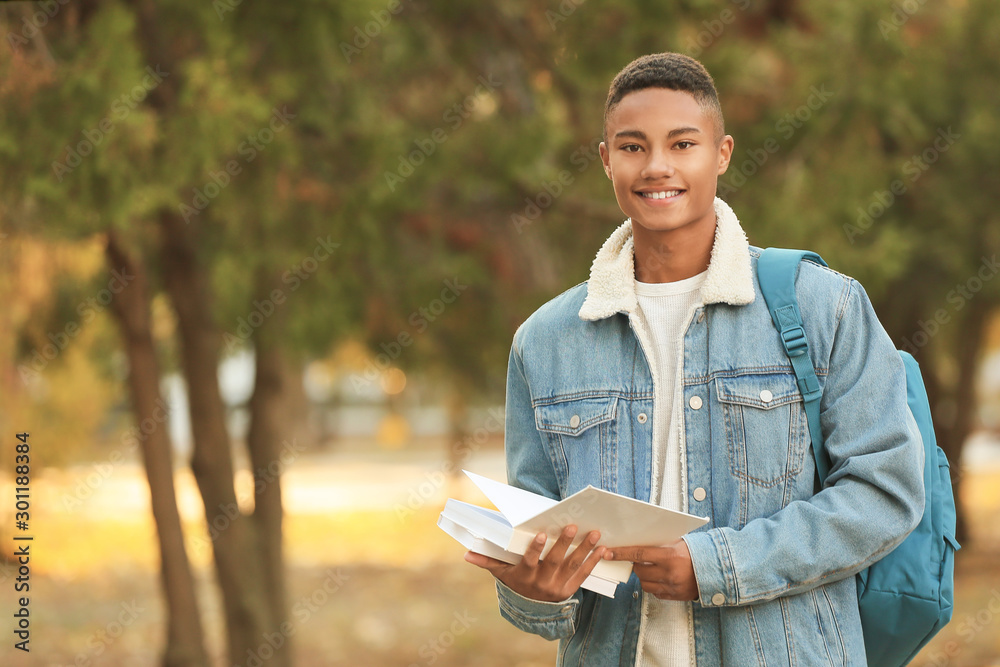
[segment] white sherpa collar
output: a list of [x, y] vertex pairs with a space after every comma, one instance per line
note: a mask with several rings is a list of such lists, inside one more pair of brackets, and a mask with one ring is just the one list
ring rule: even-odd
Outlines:
[[[745, 305], [754, 301], [754, 290], [748, 240], [735, 214], [726, 202], [717, 197], [714, 201], [717, 222], [714, 242], [707, 274], [700, 291], [702, 302], [707, 305], [713, 303], [726, 303], [732, 305]], [[599, 250], [592, 264], [586, 298], [579, 312], [579, 318], [586, 320], [598, 320], [619, 312], [632, 313], [638, 310], [634, 284], [634, 244], [630, 218], [618, 227]]]

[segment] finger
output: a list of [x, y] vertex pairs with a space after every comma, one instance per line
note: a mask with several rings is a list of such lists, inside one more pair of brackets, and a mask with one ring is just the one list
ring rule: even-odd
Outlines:
[[612, 560], [638, 562], [646, 562], [646, 555], [647, 547], [616, 547], [605, 551], [604, 559], [608, 560]]
[[609, 559], [616, 560], [631, 561], [637, 564], [649, 563], [662, 565], [666, 563], [673, 552], [671, 548], [663, 547], [627, 547], [613, 549], [613, 556]]
[[468, 550], [465, 555], [465, 560], [470, 563], [487, 570], [495, 575], [499, 572], [501, 573], [512, 566], [502, 561], [480, 554]]
[[667, 587], [662, 582], [656, 581], [648, 581], [640, 580], [640, 584], [643, 591], [653, 595], [661, 599], [666, 599], [667, 591]]
[[561, 564], [565, 557], [566, 551], [576, 535], [577, 529], [575, 525], [569, 525], [564, 528], [552, 548], [544, 559], [544, 563], [557, 566]]
[[600, 533], [595, 530], [589, 532], [585, 538], [567, 558], [565, 562], [564, 566], [571, 570], [575, 570], [579, 568], [586, 558], [590, 555], [600, 539]]
[[567, 582], [569, 588], [575, 592], [590, 575], [598, 563], [601, 562], [605, 547], [601, 546], [597, 546], [587, 557]]
[[633, 572], [641, 579], [657, 581], [661, 581], [665, 579], [666, 572], [664, 568], [656, 564], [634, 563], [633, 566]]
[[524, 554], [520, 563], [525, 566], [531, 568], [537, 567], [539, 563], [539, 558], [547, 539], [546, 534], [539, 532], [529, 545]]

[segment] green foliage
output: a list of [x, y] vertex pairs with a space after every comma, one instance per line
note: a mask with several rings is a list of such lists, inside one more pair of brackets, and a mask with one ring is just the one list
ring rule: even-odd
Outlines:
[[[392, 364], [440, 372], [451, 381], [498, 396], [511, 335], [518, 324], [546, 299], [584, 279], [594, 252], [622, 217], [595, 153], [608, 83], [620, 67], [642, 53], [674, 49], [697, 55], [715, 76], [736, 150], [726, 192], [756, 244], [815, 247], [835, 266], [860, 278], [899, 332], [941, 307], [953, 286], [970, 278], [999, 242], [993, 198], [999, 128], [993, 108], [1000, 71], [998, 14], [986, 0], [944, 5], [924, 4], [899, 27], [891, 23], [895, 6], [857, 1], [816, 3], [525, 1], [431, 3], [368, 0], [354, 3], [175, 3], [161, 8], [160, 39], [180, 65], [166, 77], [177, 98], [165, 109], [155, 104], [156, 89], [124, 114], [114, 104], [148, 76], [135, 11], [123, 3], [103, 3], [77, 24], [61, 13], [44, 33], [57, 64], [46, 68], [34, 42], [19, 61], [2, 64], [11, 81], [36, 80], [0, 96], [5, 121], [0, 128], [4, 227], [56, 238], [82, 238], [116, 226], [155, 264], [158, 245], [157, 212], [192, 205], [233, 162], [241, 170], [189, 219], [212, 277], [219, 328], [232, 333], [260, 295], [283, 289], [284, 345], [298, 353], [320, 355], [345, 336], [363, 337], [374, 351], [405, 333], [414, 339]], [[114, 128], [71, 172], [55, 174], [52, 166], [110, 116]], [[287, 278], [326, 237], [339, 247], [293, 290]], [[960, 137], [914, 178], [913, 161], [950, 126]], [[269, 126], [277, 108], [295, 117], [250, 159], [247, 141]], [[420, 314], [455, 279], [468, 287], [432, 321]], [[858, 228], [859, 210], [878, 210], [878, 197], [898, 179], [906, 188], [865, 228]], [[994, 306], [1000, 295], [1000, 281], [993, 281], [975, 297]], [[897, 313], [892, 301], [905, 288], [906, 314]]]

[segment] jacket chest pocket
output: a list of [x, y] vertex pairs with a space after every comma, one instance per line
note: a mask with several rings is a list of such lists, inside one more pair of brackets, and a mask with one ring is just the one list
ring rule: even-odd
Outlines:
[[730, 469], [734, 476], [759, 486], [770, 487], [794, 477], [801, 472], [809, 438], [807, 420], [794, 374], [758, 374], [716, 378], [715, 387], [723, 415]]
[[546, 442], [563, 496], [567, 496], [591, 484], [612, 491], [616, 491], [616, 443], [615, 422], [618, 406], [618, 396], [592, 396], [583, 398], [562, 399], [534, 407], [536, 427]]

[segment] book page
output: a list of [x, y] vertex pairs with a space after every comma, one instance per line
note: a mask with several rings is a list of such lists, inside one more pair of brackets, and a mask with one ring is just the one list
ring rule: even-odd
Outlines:
[[516, 525], [558, 504], [559, 501], [511, 486], [465, 470], [464, 472], [489, 499], [507, 519], [512, 525]]
[[518, 538], [544, 531], [551, 537], [556, 537], [564, 525], [575, 524], [578, 528], [578, 535], [582, 535], [591, 530], [599, 530], [601, 534], [600, 544], [608, 547], [633, 546], [662, 546], [707, 523], [708, 519], [668, 509], [592, 487], [588, 487], [514, 527]]

